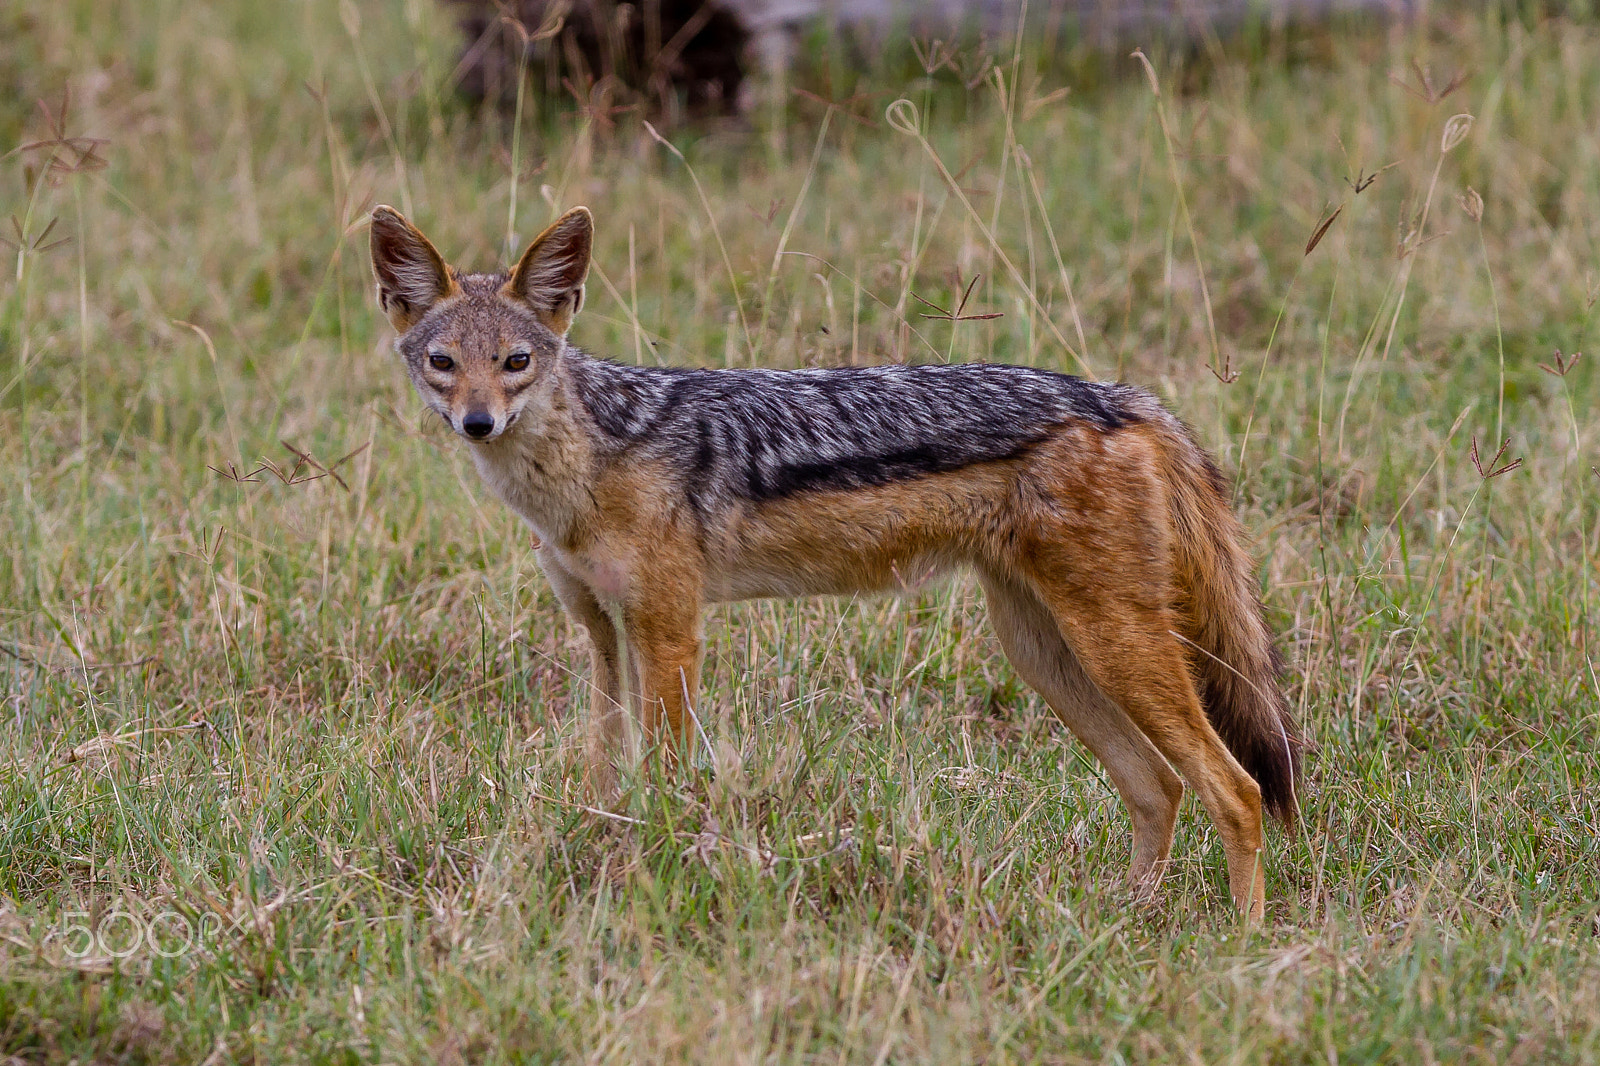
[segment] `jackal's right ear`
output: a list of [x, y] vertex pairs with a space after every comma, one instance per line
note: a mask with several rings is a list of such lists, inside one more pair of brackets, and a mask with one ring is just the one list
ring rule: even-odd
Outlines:
[[373, 209], [370, 240], [372, 262], [377, 284], [378, 301], [396, 330], [403, 333], [416, 323], [436, 302], [459, 291], [459, 287], [440, 254], [424, 235], [391, 207], [381, 205]]
[[542, 323], [559, 335], [565, 335], [583, 300], [585, 279], [590, 265], [593, 237], [593, 219], [586, 207], [576, 207], [566, 213], [534, 239], [517, 264], [503, 290], [505, 294], [528, 304]]

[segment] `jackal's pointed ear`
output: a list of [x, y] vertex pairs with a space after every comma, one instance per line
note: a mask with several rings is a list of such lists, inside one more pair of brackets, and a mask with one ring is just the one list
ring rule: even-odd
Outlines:
[[508, 295], [529, 305], [543, 324], [559, 335], [564, 335], [582, 304], [584, 292], [583, 284], [590, 265], [593, 237], [593, 219], [586, 207], [576, 207], [567, 212], [533, 240], [514, 269], [503, 291]]
[[370, 240], [372, 262], [377, 284], [378, 301], [396, 330], [403, 333], [416, 323], [436, 302], [460, 290], [440, 254], [422, 233], [391, 207], [381, 205], [373, 209]]

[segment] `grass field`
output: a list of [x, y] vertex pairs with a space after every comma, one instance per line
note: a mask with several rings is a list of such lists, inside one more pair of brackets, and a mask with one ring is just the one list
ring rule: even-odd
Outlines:
[[[1600, 429], [1594, 349], [1600, 280], [1600, 24], [1436, 12], [1419, 28], [1253, 37], [1151, 66], [1114, 56], [1050, 62], [1004, 42], [926, 75], [911, 59], [856, 80], [826, 56], [804, 85], [839, 108], [781, 89], [749, 119], [645, 130], [641, 117], [528, 98], [520, 128], [451, 94], [454, 37], [428, 1], [263, 4], [64, 0], [0, 13], [0, 233], [0, 921], [0, 1062], [896, 1062], [1600, 1062], [1600, 585]], [[1304, 823], [1270, 841], [1266, 927], [1241, 931], [1228, 903], [1220, 844], [1190, 800], [1160, 900], [1136, 905], [1121, 884], [1129, 825], [1107, 778], [1004, 663], [969, 579], [904, 600], [741, 605], [712, 612], [701, 712], [708, 757], [680, 781], [641, 769], [604, 813], [578, 787], [586, 658], [539, 574], [526, 531], [477, 484], [461, 445], [423, 416], [371, 299], [363, 216], [374, 202], [396, 203], [462, 264], [496, 266], [561, 208], [586, 202], [598, 216], [597, 265], [574, 340], [623, 360], [723, 366], [992, 358], [1131, 379], [1167, 398], [1237, 479], [1237, 507], [1258, 541], [1265, 600], [1292, 664], [1286, 682], [1309, 739]]]

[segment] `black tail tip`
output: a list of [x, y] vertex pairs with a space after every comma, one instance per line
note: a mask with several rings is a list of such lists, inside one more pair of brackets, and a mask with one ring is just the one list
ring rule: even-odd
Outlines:
[[1297, 793], [1291, 788], [1280, 794], [1263, 793], [1263, 805], [1270, 815], [1286, 828], [1293, 828], [1299, 816], [1299, 803]]
[[1298, 743], [1286, 738], [1284, 750], [1261, 752], [1245, 768], [1256, 781], [1261, 790], [1262, 804], [1266, 811], [1287, 828], [1293, 826], [1299, 815], [1300, 760]]

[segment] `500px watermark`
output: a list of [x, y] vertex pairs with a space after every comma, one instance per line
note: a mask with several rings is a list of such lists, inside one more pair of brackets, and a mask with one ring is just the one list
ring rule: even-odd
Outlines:
[[103, 912], [95, 920], [89, 911], [67, 911], [62, 916], [62, 924], [57, 936], [65, 954], [74, 960], [92, 957], [128, 958], [144, 950], [164, 958], [178, 958], [215, 939], [219, 932], [240, 924], [212, 914], [204, 914], [196, 918], [169, 909], [147, 916], [117, 907]]

